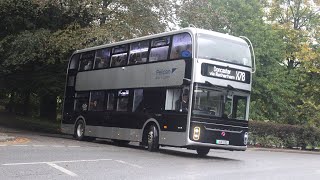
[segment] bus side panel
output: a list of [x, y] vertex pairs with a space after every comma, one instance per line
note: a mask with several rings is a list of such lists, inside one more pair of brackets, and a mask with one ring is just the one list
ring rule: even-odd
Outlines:
[[186, 65], [185, 60], [178, 60], [174, 61], [162, 62], [146, 64], [124, 67], [114, 68], [106, 70], [100, 70], [81, 72], [77, 74], [76, 82], [75, 91], [101, 90], [106, 89], [122, 89], [137, 88], [156, 87], [160, 87], [179, 86], [183, 84], [183, 80], [185, 76], [185, 70]]
[[163, 145], [178, 146], [185, 146], [186, 144], [186, 136], [187, 130], [186, 132], [187, 124], [187, 113], [175, 112], [163, 112], [162, 117], [161, 117], [159, 122], [161, 131], [160, 136], [159, 143]]

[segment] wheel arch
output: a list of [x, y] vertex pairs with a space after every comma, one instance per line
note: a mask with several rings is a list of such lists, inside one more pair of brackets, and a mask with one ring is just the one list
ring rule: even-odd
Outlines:
[[160, 137], [161, 131], [160, 126], [156, 119], [152, 118], [148, 119], [144, 124], [142, 129], [141, 138], [141, 142], [144, 143], [145, 143], [145, 137], [147, 136], [145, 136], [148, 129], [147, 129], [151, 124], [155, 124], [158, 131], [158, 135], [160, 139]]
[[[79, 120], [83, 120], [85, 127], [86, 125], [86, 121], [84, 117], [80, 115], [80, 116], [77, 117], [74, 124], [73, 128], [73, 132], [75, 132], [76, 128], [76, 126]], [[85, 132], [86, 134], [86, 131]]]

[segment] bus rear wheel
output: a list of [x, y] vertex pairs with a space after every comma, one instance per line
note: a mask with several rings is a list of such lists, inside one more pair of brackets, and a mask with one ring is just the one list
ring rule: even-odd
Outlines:
[[197, 153], [200, 157], [204, 157], [209, 153], [210, 149], [211, 148], [204, 147], [200, 147], [196, 149]]
[[85, 125], [83, 120], [79, 120], [76, 124], [74, 134], [75, 139], [76, 139], [80, 141], [84, 140]]
[[149, 128], [147, 139], [148, 151], [153, 152], [153, 151], [157, 151], [159, 148], [159, 136], [158, 131], [155, 125], [151, 125]]

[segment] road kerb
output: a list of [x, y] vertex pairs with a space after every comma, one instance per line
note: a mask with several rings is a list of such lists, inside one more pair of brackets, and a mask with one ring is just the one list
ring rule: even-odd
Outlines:
[[319, 154], [320, 156], [320, 152], [316, 151], [299, 150], [292, 149], [288, 149], [272, 148], [258, 148], [252, 147], [247, 149], [250, 151], [262, 151], [275, 152], [279, 152], [294, 153], [310, 154]]

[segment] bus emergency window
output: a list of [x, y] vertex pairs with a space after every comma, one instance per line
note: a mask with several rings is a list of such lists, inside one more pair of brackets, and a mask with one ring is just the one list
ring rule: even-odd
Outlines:
[[130, 53], [129, 64], [134, 64], [143, 63], [147, 61], [148, 51], [149, 45], [149, 41], [141, 41], [143, 42], [139, 42], [131, 44]]
[[152, 40], [152, 48], [150, 52], [149, 61], [151, 62], [156, 61], [167, 60], [168, 56], [169, 47], [170, 41], [170, 37], [162, 37], [160, 38], [159, 38]]
[[94, 111], [102, 111], [104, 106], [105, 92], [103, 91], [93, 91], [95, 92], [91, 92], [90, 102], [89, 106], [89, 110]]
[[72, 56], [71, 63], [70, 61], [69, 69], [78, 69], [79, 63], [79, 56], [81, 55], [78, 54], [74, 54], [76, 55]]
[[179, 102], [181, 99], [181, 95], [182, 89], [167, 89], [166, 95], [166, 99], [165, 110], [176, 110], [180, 109], [178, 107]]
[[74, 107], [75, 111], [87, 111], [88, 109], [88, 101], [89, 93], [87, 92], [78, 92], [77, 94], [76, 92], [75, 99]]
[[92, 52], [87, 52], [82, 54], [80, 60], [80, 70], [85, 70], [83, 71], [91, 70], [93, 68], [93, 64], [95, 55], [95, 51], [90, 51]]
[[173, 40], [171, 52], [170, 57], [170, 59], [189, 58], [191, 58], [192, 54], [192, 47], [191, 38], [190, 34], [186, 33], [181, 33], [183, 34], [178, 34], [173, 36]]
[[129, 90], [121, 90], [119, 91], [118, 92], [117, 107], [117, 111], [128, 111], [129, 95]]
[[97, 50], [95, 60], [95, 69], [100, 69], [109, 67], [110, 63], [110, 50], [108, 49], [99, 49], [101, 50]]
[[133, 108], [132, 111], [134, 112], [139, 111], [141, 110], [140, 106], [141, 108], [141, 103], [143, 99], [143, 89], [135, 89], [134, 92]]
[[107, 96], [107, 110], [114, 110], [114, 107], [115, 97], [114, 93], [108, 93]]

